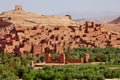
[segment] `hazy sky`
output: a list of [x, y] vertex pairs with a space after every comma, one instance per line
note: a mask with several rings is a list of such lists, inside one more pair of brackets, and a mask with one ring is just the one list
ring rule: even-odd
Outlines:
[[94, 13], [109, 12], [107, 13], [111, 12], [115, 12], [118, 13], [116, 12], [120, 13], [120, 0], [0, 0], [0, 12], [1, 12], [13, 9], [15, 5], [23, 5], [24, 9], [31, 12], [37, 12], [37, 13], [49, 15], [53, 14], [57, 14], [66, 13], [64, 12], [68, 13], [70, 12], [77, 13], [85, 13], [89, 12], [87, 13], [94, 12], [92, 13], [96, 12]]

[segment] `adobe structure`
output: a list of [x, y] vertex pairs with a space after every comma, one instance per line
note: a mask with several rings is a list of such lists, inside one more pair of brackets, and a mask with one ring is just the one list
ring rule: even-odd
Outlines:
[[23, 11], [22, 6], [23, 5], [16, 5], [15, 7], [15, 11]]
[[15, 53], [16, 56], [24, 55], [23, 53], [27, 51], [31, 53], [36, 56], [38, 56], [42, 55], [46, 53], [49, 53], [54, 50], [55, 52], [60, 54], [65, 52], [63, 51], [69, 47], [72, 48], [77, 48], [82, 46], [85, 47], [104, 47], [109, 46], [116, 47], [120, 48], [120, 33], [114, 32], [110, 32], [106, 30], [102, 24], [97, 24], [93, 22], [87, 21], [85, 23], [81, 23], [72, 21], [71, 17], [67, 15], [65, 16], [50, 16], [40, 15], [33, 13], [27, 12], [22, 9], [22, 6], [18, 5], [19, 6], [16, 6], [14, 10], [9, 11], [1, 13], [0, 16], [0, 52], [6, 52]]
[[45, 63], [63, 63], [61, 64], [68, 63], [88, 63], [90, 58], [90, 56], [87, 52], [84, 56], [84, 59], [73, 59], [67, 58], [66, 59], [65, 54], [61, 54], [58, 56], [53, 56], [49, 53], [50, 54], [46, 54], [45, 57]]

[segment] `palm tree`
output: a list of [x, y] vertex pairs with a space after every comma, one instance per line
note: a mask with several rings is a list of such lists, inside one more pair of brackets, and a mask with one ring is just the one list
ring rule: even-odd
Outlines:
[[25, 51], [24, 53], [27, 57], [27, 59], [30, 53], [29, 51]]

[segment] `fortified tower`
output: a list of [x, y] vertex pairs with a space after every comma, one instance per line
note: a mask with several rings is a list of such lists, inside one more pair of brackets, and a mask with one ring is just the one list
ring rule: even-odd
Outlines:
[[22, 6], [23, 5], [16, 5], [15, 8], [16, 11], [23, 11]]

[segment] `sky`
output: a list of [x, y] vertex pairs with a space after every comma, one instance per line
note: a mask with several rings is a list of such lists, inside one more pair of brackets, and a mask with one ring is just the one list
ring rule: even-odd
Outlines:
[[120, 0], [0, 0], [0, 13], [8, 10], [14, 9], [15, 5], [22, 5], [24, 9], [25, 10], [31, 12], [47, 15], [55, 15], [66, 14], [70, 14], [74, 16], [77, 15], [85, 16], [96, 15], [111, 15], [120, 14]]

